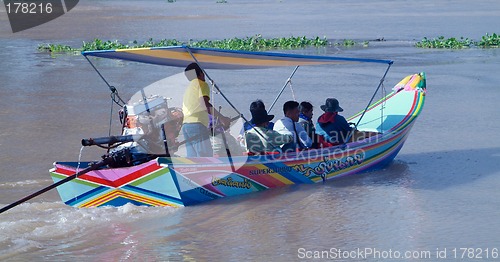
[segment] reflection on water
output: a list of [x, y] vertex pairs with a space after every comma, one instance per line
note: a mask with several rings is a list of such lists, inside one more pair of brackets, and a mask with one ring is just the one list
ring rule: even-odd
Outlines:
[[[246, 195], [217, 200], [197, 206], [182, 208], [151, 208], [129, 205], [117, 208], [74, 209], [59, 203], [42, 203], [24, 204], [3, 215], [4, 219], [0, 224], [0, 242], [5, 252], [2, 258], [21, 256], [28, 259], [43, 256], [51, 257], [55, 259], [68, 257], [101, 260], [112, 257], [122, 260], [144, 257], [163, 260], [193, 259], [198, 260], [260, 260], [275, 256], [284, 260], [296, 257], [299, 248], [314, 250], [369, 248], [407, 250], [459, 245], [472, 240], [462, 238], [465, 232], [469, 237], [485, 244], [496, 239], [496, 233], [474, 223], [488, 221], [487, 217], [477, 217], [471, 221], [470, 213], [487, 214], [491, 208], [482, 200], [478, 201], [476, 192], [462, 190], [464, 186], [476, 188], [485, 182], [498, 183], [498, 176], [492, 176], [498, 169], [493, 166], [484, 172], [484, 178], [471, 177], [443, 183], [443, 176], [436, 175], [422, 161], [448, 153], [442, 152], [429, 157], [425, 153], [402, 156], [414, 162], [396, 161], [385, 169], [315, 185], [298, 185]], [[474, 154], [486, 157], [485, 162], [494, 160], [497, 149], [479, 150]], [[449, 157], [460, 157], [465, 151], [458, 151]], [[462, 210], [450, 204], [458, 201]], [[447, 167], [442, 172], [450, 172], [453, 167]], [[25, 217], [26, 212], [30, 212], [31, 216]], [[67, 235], [73, 235], [70, 242]]]

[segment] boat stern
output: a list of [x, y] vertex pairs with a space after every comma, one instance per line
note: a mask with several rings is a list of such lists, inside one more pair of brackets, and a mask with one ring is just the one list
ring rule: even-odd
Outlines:
[[[156, 206], [168, 206], [177, 207], [184, 206], [174, 182], [169, 168], [159, 166], [156, 160], [152, 160], [137, 166], [117, 168], [110, 168], [91, 171], [57, 187], [58, 192], [63, 202], [68, 205], [76, 207], [121, 206], [130, 203], [135, 205]], [[53, 167], [49, 172], [55, 184], [59, 181], [78, 172], [78, 162], [55, 162]], [[84, 168], [91, 163], [80, 163], [80, 167]]]

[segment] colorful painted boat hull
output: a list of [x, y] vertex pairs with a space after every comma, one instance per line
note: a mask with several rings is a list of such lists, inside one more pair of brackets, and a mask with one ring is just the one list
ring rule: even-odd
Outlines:
[[[377, 131], [383, 134], [357, 142], [335, 147], [309, 150], [290, 154], [254, 156], [236, 156], [231, 159], [225, 158], [158, 158], [133, 167], [103, 169], [87, 173], [57, 188], [62, 199], [66, 204], [77, 207], [120, 206], [128, 203], [152, 206], [183, 206], [192, 205], [224, 197], [245, 194], [295, 184], [311, 184], [384, 167], [392, 161], [402, 147], [414, 123], [421, 111], [425, 100], [425, 75], [415, 74], [420, 79], [409, 78], [403, 83], [396, 85], [397, 90], [370, 106], [359, 125], [359, 130]], [[55, 183], [76, 172], [77, 162], [54, 163], [50, 173]], [[352, 122], [357, 122], [361, 113], [347, 119]]]

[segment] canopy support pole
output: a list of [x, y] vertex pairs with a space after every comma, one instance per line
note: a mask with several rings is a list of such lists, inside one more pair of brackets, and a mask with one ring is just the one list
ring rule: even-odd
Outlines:
[[[118, 105], [121, 107], [126, 104], [123, 100], [118, 94], [117, 90], [114, 86], [110, 85], [100, 72], [88, 58], [85, 54], [84, 56], [89, 63], [108, 87], [110, 89], [111, 93], [112, 100]], [[116, 100], [115, 98], [116, 97], [120, 100]], [[119, 103], [121, 102], [122, 104]]]
[[[393, 63], [392, 60], [388, 65], [388, 66], [376, 89], [370, 100], [367, 105], [363, 111], [362, 115], [361, 115], [356, 124], [354, 127], [354, 130], [357, 130], [357, 128], [361, 121], [363, 117], [367, 111], [369, 107], [372, 103], [381, 86], [382, 86], [386, 76], [389, 70]], [[350, 132], [345, 141], [348, 142], [351, 138], [353, 136], [354, 132]]]
[[[230, 105], [232, 109], [236, 111], [239, 115], [245, 122], [249, 123], [251, 122], [244, 117], [244, 116], [231, 102], [224, 94], [219, 88], [218, 86], [213, 80], [206, 72], [200, 64], [197, 59], [191, 51], [189, 46], [184, 46], [188, 52], [195, 62], [199, 65], [202, 70], [204, 74], [209, 80], [214, 88], [219, 92], [225, 101]], [[263, 134], [261, 134], [259, 130], [254, 127], [254, 130], [256, 131], [258, 135], [267, 140]], [[270, 143], [274, 148], [280, 150], [280, 148], [276, 147], [274, 144]]]
[[274, 106], [288, 84], [291, 83], [291, 79], [294, 75], [299, 67], [300, 66], [296, 66], [295, 68], [288, 79], [287, 80], [279, 93], [275, 99], [272, 103], [268, 110], [268, 112], [270, 112]]

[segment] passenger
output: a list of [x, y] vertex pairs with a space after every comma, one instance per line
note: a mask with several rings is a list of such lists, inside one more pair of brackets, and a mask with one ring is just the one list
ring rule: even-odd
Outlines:
[[[237, 140], [239, 141], [242, 147], [246, 147], [245, 143], [245, 139], [244, 135], [245, 131], [249, 130], [254, 126], [255, 126], [253, 119], [253, 118], [248, 122], [244, 122], [241, 130]], [[249, 109], [251, 113], [257, 110], [266, 110], [265, 106], [262, 100], [259, 99], [254, 101], [250, 104], [250, 109]], [[267, 127], [269, 129], [273, 129], [274, 123], [270, 121]]]
[[251, 154], [265, 154], [271, 152], [280, 152], [280, 146], [287, 143], [293, 141], [293, 137], [288, 134], [281, 134], [271, 129], [267, 128], [269, 124], [269, 121], [273, 119], [275, 115], [268, 115], [265, 109], [261, 109], [252, 111], [252, 118], [254, 122], [255, 126], [249, 130], [245, 132], [246, 147], [248, 152]]
[[190, 82], [184, 94], [182, 108], [184, 116], [182, 130], [183, 135], [186, 142], [187, 157], [211, 157], [213, 154], [208, 127], [209, 123], [209, 114], [214, 114], [214, 117], [218, 118], [224, 126], [229, 126], [230, 122], [229, 118], [224, 116], [214, 109], [210, 101], [210, 90], [208, 85], [205, 81], [205, 76], [202, 69], [195, 63], [190, 63], [185, 69], [185, 75]]
[[321, 144], [324, 146], [330, 146], [335, 145], [342, 144], [349, 134], [353, 129], [348, 123], [344, 117], [338, 114], [344, 110], [339, 106], [338, 100], [334, 98], [327, 98], [325, 104], [320, 107], [325, 113], [324, 113], [318, 118], [318, 122], [316, 124], [316, 133], [321, 136], [322, 139]]
[[345, 143], [350, 134], [351, 136], [350, 141], [354, 141], [361, 140], [367, 137], [378, 134], [379, 133], [373, 132], [366, 132], [358, 131], [351, 127], [345, 118], [337, 113], [344, 111], [339, 105], [338, 99], [333, 98], [327, 98], [325, 104], [326, 105], [321, 105], [321, 109], [325, 112], [318, 119], [316, 126], [316, 134], [320, 135], [320, 142], [322, 146], [329, 146], [341, 144]]
[[[262, 100], [259, 99], [254, 101], [250, 104], [250, 109], [249, 109], [251, 113], [256, 110], [266, 110], [265, 106]], [[249, 122], [245, 122], [244, 125], [244, 131], [246, 131], [250, 129], [255, 125], [252, 118]], [[269, 122], [268, 129], [273, 129], [274, 124], [273, 122]]]
[[299, 115], [299, 119], [298, 123], [301, 124], [304, 129], [312, 141], [312, 148], [317, 148], [317, 140], [318, 142], [317, 136], [315, 132], [315, 128], [314, 124], [312, 120], [313, 112], [313, 106], [310, 102], [304, 101], [300, 103], [299, 108], [300, 113]]
[[273, 129], [278, 132], [282, 134], [288, 134], [293, 136], [293, 141], [287, 144], [282, 147], [283, 152], [291, 151], [295, 151], [298, 149], [306, 149], [311, 148], [312, 142], [307, 133], [302, 126], [303, 125], [298, 124], [300, 111], [299, 110], [299, 103], [295, 101], [287, 101], [283, 106], [284, 117], [276, 122]]

